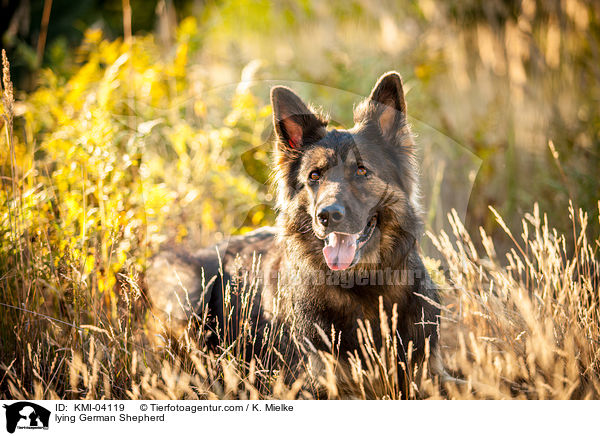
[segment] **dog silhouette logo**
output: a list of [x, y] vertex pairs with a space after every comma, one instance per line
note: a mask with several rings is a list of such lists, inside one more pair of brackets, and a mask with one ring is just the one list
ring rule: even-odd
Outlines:
[[16, 429], [48, 429], [51, 412], [45, 408], [32, 402], [22, 401], [7, 405], [2, 405], [6, 410], [6, 428], [9, 433], [14, 433]]

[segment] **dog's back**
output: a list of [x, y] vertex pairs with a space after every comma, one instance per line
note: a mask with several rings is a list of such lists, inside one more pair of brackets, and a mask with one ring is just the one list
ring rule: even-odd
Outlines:
[[[156, 308], [167, 313], [175, 319], [186, 320], [194, 313], [207, 309], [220, 325], [224, 325], [224, 295], [227, 286], [238, 286], [243, 282], [250, 283], [255, 280], [259, 280], [260, 264], [274, 247], [276, 231], [274, 227], [264, 227], [241, 236], [235, 236], [211, 248], [203, 248], [193, 253], [181, 250], [176, 247], [165, 247], [155, 256], [151, 260], [146, 276], [146, 281], [153, 304]], [[232, 294], [234, 306], [240, 293], [236, 291]], [[261, 289], [257, 289], [259, 298]]]

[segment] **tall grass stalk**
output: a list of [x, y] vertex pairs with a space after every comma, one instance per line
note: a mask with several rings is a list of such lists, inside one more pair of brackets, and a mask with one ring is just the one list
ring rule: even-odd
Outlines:
[[[455, 213], [448, 216], [454, 233], [428, 234], [444, 261], [426, 260], [442, 291], [441, 354], [445, 369], [454, 378], [442, 378], [425, 368], [412, 368], [406, 380], [399, 379], [395, 364], [400, 352], [411, 355], [412, 344], [399, 344], [394, 333], [398, 315], [381, 311], [379, 326], [361, 322], [358, 334], [360, 348], [350, 356], [339, 356], [337, 345], [343, 332], [321, 332], [330, 349], [313, 354], [295, 380], [285, 376], [286, 354], [293, 348], [307, 347], [295, 337], [287, 345], [281, 342], [282, 331], [275, 322], [267, 326], [266, 340], [258, 358], [250, 359], [248, 352], [257, 346], [250, 318], [260, 284], [255, 278], [260, 269], [260, 259], [255, 259], [253, 271], [238, 282], [226, 284], [225, 325], [215, 332], [208, 325], [205, 311], [193, 312], [187, 296], [178, 302], [188, 317], [181, 322], [134, 302], [142, 289], [132, 276], [122, 283], [124, 305], [116, 320], [102, 311], [97, 325], [72, 325], [54, 321], [51, 316], [37, 319], [42, 328], [28, 331], [26, 325], [36, 319], [31, 312], [18, 312], [22, 321], [12, 339], [25, 354], [12, 362], [2, 362], [2, 396], [8, 398], [254, 399], [269, 398], [401, 398], [401, 386], [408, 386], [409, 398], [492, 399], [526, 398], [533, 399], [600, 398], [599, 359], [600, 355], [599, 268], [597, 254], [600, 239], [588, 240], [586, 212], [570, 210], [576, 229], [577, 245], [569, 250], [565, 237], [552, 228], [537, 206], [523, 218], [521, 235], [517, 236], [497, 217], [514, 246], [501, 261], [492, 242], [482, 229], [480, 236], [481, 252]], [[232, 298], [241, 297], [240, 325], [232, 325], [233, 311]], [[384, 344], [379, 350], [372, 341], [374, 329], [381, 330]], [[54, 292], [39, 288], [48, 301], [61, 298]], [[206, 345], [215, 334], [218, 338], [216, 351]], [[92, 309], [102, 306], [96, 295], [90, 302]], [[22, 373], [32, 374], [24, 383]], [[75, 334], [80, 341], [68, 340]]]

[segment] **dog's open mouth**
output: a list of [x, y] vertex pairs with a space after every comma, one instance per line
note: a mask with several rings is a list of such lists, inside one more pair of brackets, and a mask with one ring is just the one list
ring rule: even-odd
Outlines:
[[354, 264], [359, 260], [357, 255], [363, 246], [368, 242], [372, 235], [377, 224], [377, 217], [375, 214], [368, 222], [361, 233], [351, 234], [332, 232], [324, 239], [325, 245], [322, 251], [328, 266], [331, 270], [345, 270]]

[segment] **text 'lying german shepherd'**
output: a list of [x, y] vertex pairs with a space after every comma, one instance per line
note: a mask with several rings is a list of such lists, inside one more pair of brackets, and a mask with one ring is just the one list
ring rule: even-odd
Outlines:
[[[276, 181], [278, 218], [276, 228], [262, 228], [212, 249], [204, 249], [194, 255], [169, 252], [157, 257], [148, 272], [149, 293], [157, 306], [165, 308], [178, 292], [187, 309], [208, 313], [216, 341], [224, 340], [223, 326], [229, 324], [230, 341], [239, 334], [243, 316], [249, 319], [255, 339], [247, 356], [257, 356], [264, 347], [260, 342], [266, 325], [277, 323], [287, 331], [277, 344], [288, 350], [281, 342], [283, 337], [297, 345], [295, 352], [286, 354], [287, 366], [295, 373], [321, 350], [329, 350], [328, 337], [337, 338], [341, 361], [359, 348], [359, 327], [367, 321], [378, 327], [382, 310], [389, 314], [395, 311], [397, 316], [395, 337], [400, 341], [399, 367], [405, 368], [408, 348], [412, 350], [411, 362], [423, 364], [427, 341], [431, 356], [437, 356], [439, 316], [438, 295], [418, 253], [418, 241], [422, 232], [418, 195], [417, 172], [413, 139], [407, 123], [405, 98], [400, 74], [391, 71], [380, 78], [369, 96], [354, 111], [355, 126], [348, 130], [327, 130], [327, 120], [308, 107], [291, 89], [279, 86], [272, 89], [273, 118], [276, 135], [274, 177]], [[255, 280], [259, 283], [251, 298], [251, 309], [242, 309], [249, 299], [239, 282]], [[381, 346], [381, 333], [374, 333], [375, 347]], [[254, 267], [260, 257], [260, 274]], [[177, 281], [168, 272], [177, 271]]]

